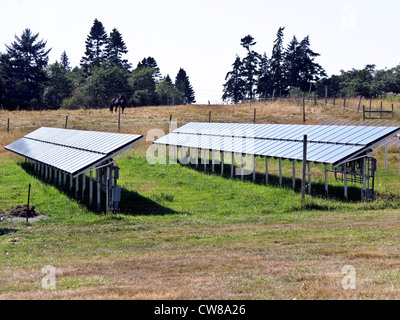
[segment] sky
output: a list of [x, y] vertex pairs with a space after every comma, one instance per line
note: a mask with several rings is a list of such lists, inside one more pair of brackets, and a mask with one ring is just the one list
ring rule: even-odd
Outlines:
[[339, 74], [341, 70], [362, 69], [368, 64], [375, 64], [378, 69], [392, 68], [400, 64], [400, 21], [398, 17], [400, 10], [400, 0], [337, 0], [333, 1], [319, 0], [195, 0], [114, 0], [110, 1], [98, 0], [0, 0], [0, 52], [6, 52], [6, 45], [10, 45], [14, 40], [15, 35], [20, 36], [25, 28], [29, 28], [48, 44], [45, 48], [52, 48], [49, 57], [50, 64], [58, 60], [65, 49], [72, 67], [78, 66], [85, 50], [85, 41], [96, 18], [102, 22], [108, 35], [115, 27], [121, 34], [129, 51], [125, 57], [134, 67], [145, 57], [155, 57], [163, 77], [169, 74], [174, 81], [180, 67], [186, 71], [195, 92], [197, 104], [220, 103], [226, 74], [230, 71], [236, 56], [244, 57], [246, 52], [240, 44], [240, 39], [250, 34], [258, 43], [252, 48], [260, 54], [266, 53], [270, 58], [278, 27], [285, 27], [284, 36], [285, 48], [294, 35], [300, 40], [309, 35], [312, 50], [320, 54], [316, 61], [324, 68], [328, 75]]

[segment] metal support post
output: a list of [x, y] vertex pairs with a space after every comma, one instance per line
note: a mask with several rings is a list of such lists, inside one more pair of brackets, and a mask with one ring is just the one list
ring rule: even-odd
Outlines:
[[325, 164], [325, 196], [328, 200], [329, 197], [328, 188], [328, 165]]
[[233, 178], [234, 172], [234, 155], [232, 151], [231, 153], [231, 178]]
[[257, 181], [256, 180], [256, 166], [255, 155], [253, 155], [253, 182]]
[[296, 167], [295, 163], [296, 164], [295, 160], [293, 160], [293, 176], [292, 180], [293, 186], [293, 190], [295, 190], [296, 184]]
[[311, 187], [311, 162], [309, 162], [308, 165], [308, 194], [311, 195], [312, 188]]

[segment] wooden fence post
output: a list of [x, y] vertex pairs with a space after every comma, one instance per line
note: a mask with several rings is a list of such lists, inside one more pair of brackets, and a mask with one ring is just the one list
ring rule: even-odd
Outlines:
[[325, 105], [327, 105], [328, 93], [328, 87], [326, 84], [325, 89]]
[[363, 122], [365, 122], [365, 107], [363, 104]]

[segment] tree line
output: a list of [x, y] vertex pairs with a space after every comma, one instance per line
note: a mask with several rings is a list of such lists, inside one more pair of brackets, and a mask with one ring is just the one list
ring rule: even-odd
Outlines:
[[65, 50], [61, 55], [60, 60], [50, 65], [48, 56], [51, 49], [46, 48], [48, 42], [39, 39], [39, 33], [34, 33], [29, 29], [25, 29], [20, 37], [15, 34], [15, 41], [6, 46], [6, 53], [0, 53], [0, 104], [2, 108], [13, 110], [17, 108], [33, 110], [38, 109], [53, 109], [64, 108], [69, 109], [106, 107], [113, 98], [123, 95], [127, 98], [129, 106], [174, 105], [195, 103], [195, 93], [185, 70], [180, 68], [174, 80], [168, 75], [163, 77], [156, 61], [153, 57], [144, 57], [135, 68], [124, 57], [128, 50], [120, 32], [115, 27], [108, 36], [103, 25], [99, 20], [95, 19], [85, 42], [85, 51], [79, 66], [71, 68], [68, 56]]
[[241, 39], [241, 45], [245, 50], [246, 54], [243, 59], [237, 54], [230, 72], [226, 73], [222, 99], [228, 102], [236, 103], [249, 100], [280, 97], [290, 95], [299, 95], [313, 92], [319, 96], [337, 97], [342, 96], [361, 96], [366, 98], [379, 97], [389, 94], [393, 95], [400, 94], [400, 65], [392, 69], [376, 70], [376, 65], [368, 65], [362, 70], [353, 69], [348, 71], [341, 70], [339, 75], [333, 75], [328, 77], [323, 67], [314, 60], [321, 55], [310, 48], [310, 40], [309, 35], [300, 41], [294, 36], [285, 49], [284, 44], [284, 27], [280, 27], [277, 32], [270, 59], [265, 52], [261, 55], [251, 48], [257, 43], [252, 36], [248, 35]]

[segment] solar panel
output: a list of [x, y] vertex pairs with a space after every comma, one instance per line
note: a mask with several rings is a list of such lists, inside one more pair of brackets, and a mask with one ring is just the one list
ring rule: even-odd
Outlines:
[[76, 176], [84, 172], [88, 169], [101, 163], [119, 153], [130, 148], [139, 141], [143, 139], [142, 135], [123, 134], [65, 129], [42, 127], [28, 134], [22, 138], [6, 146], [5, 149], [30, 159], [34, 160]]
[[324, 125], [290, 125], [268, 124], [210, 123], [190, 122], [154, 142], [156, 144], [202, 149], [206, 149], [224, 152], [230, 152], [301, 161], [303, 157], [303, 137], [307, 134], [307, 161], [311, 162], [329, 164], [336, 164], [343, 160], [366, 151], [380, 141], [397, 134], [400, 128], [394, 127], [379, 127]]

